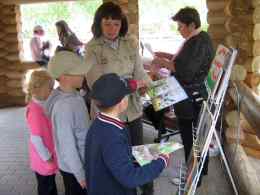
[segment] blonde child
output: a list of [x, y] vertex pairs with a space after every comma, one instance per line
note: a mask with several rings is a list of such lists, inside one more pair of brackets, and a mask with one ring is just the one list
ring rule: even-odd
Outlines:
[[48, 70], [53, 78], [59, 80], [60, 86], [56, 89], [54, 89], [47, 101], [46, 110], [52, 121], [54, 132], [54, 139], [55, 145], [59, 168], [65, 185], [65, 195], [86, 195], [86, 184], [84, 166], [85, 162], [84, 157], [85, 146], [84, 148], [86, 134], [87, 134], [90, 122], [88, 111], [83, 98], [77, 90], [82, 86], [83, 79], [89, 68], [79, 56], [73, 52], [67, 51], [57, 51], [48, 64]]
[[44, 108], [45, 102], [53, 89], [54, 81], [50, 76], [46, 70], [42, 69], [33, 69], [26, 72], [23, 82], [23, 89], [26, 95], [26, 102], [28, 103], [26, 111], [26, 119], [30, 132], [29, 150], [30, 156], [30, 161], [31, 169], [35, 172], [38, 185], [37, 187], [39, 195], [57, 195], [57, 192], [55, 180], [55, 175], [58, 168], [57, 167], [56, 156], [55, 156], [51, 122], [45, 113]]

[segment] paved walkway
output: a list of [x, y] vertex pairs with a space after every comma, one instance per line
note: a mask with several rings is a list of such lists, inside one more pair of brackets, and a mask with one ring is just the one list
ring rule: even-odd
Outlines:
[[[29, 168], [27, 145], [28, 139], [28, 132], [24, 118], [24, 108], [9, 108], [7, 109], [0, 109], [0, 133], [1, 131], [0, 140], [0, 195], [36, 195], [36, 180], [33, 173]], [[227, 181], [218, 158], [212, 158], [210, 162], [209, 175], [204, 177], [202, 185], [198, 190], [197, 195], [231, 195], [233, 194]], [[175, 195], [177, 188], [170, 183], [170, 179], [178, 174], [178, 165], [183, 159], [183, 151], [179, 150], [178, 152], [174, 153], [171, 166], [165, 170], [155, 182], [155, 195]], [[144, 134], [146, 143], [152, 142], [157, 133], [149, 126], [145, 126]], [[59, 194], [65, 194], [60, 175], [57, 175], [57, 183]], [[175, 136], [174, 140], [180, 141], [179, 137]]]

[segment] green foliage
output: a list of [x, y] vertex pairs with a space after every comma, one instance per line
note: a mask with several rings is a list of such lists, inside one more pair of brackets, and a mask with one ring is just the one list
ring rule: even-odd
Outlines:
[[[196, 8], [199, 11], [201, 19], [202, 25], [202, 29], [205, 30], [207, 29], [206, 12], [207, 14], [206, 0], [139, 0], [139, 5], [140, 13], [139, 11], [140, 20], [140, 24], [139, 24], [141, 31], [147, 29], [151, 30], [148, 31], [158, 32], [159, 29], [163, 31], [162, 29], [164, 29], [167, 25], [171, 32], [178, 34], [177, 33], [177, 28], [176, 24], [172, 22], [171, 17], [172, 16], [181, 8], [188, 6]], [[149, 28], [153, 27], [153, 30]]]
[[102, 5], [102, 0], [96, 0], [88, 1], [88, 3], [86, 3], [86, 0], [80, 0], [75, 3], [79, 8], [80, 9], [87, 14], [92, 16], [94, 15], [97, 8], [101, 3]]

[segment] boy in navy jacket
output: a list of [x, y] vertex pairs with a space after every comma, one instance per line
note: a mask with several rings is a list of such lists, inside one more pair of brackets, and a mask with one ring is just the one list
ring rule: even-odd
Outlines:
[[99, 109], [101, 111], [92, 124], [87, 134], [85, 155], [86, 161], [86, 175], [88, 195], [136, 195], [136, 187], [140, 186], [153, 180], [157, 177], [168, 164], [169, 156], [161, 154], [159, 158], [146, 165], [141, 167], [136, 165], [133, 158], [128, 136], [127, 130], [123, 122], [119, 118], [120, 113], [124, 112], [128, 105], [127, 95], [134, 91], [128, 81], [121, 78], [116, 74], [111, 73], [101, 76], [94, 84], [91, 93], [91, 97]]

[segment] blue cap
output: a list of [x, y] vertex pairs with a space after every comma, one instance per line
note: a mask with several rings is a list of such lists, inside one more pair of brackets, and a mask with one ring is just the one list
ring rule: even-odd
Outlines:
[[114, 73], [108, 73], [110, 74], [105, 74], [100, 77], [93, 84], [90, 96], [95, 100], [97, 100], [100, 105], [100, 106], [108, 108], [113, 106], [117, 104], [127, 95], [133, 92], [127, 80], [121, 77]]

